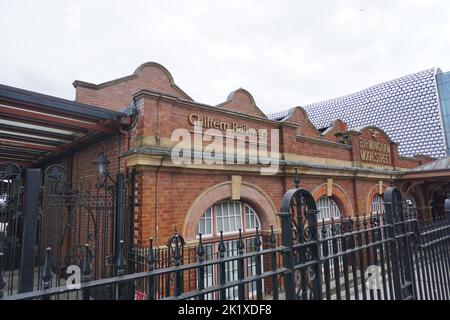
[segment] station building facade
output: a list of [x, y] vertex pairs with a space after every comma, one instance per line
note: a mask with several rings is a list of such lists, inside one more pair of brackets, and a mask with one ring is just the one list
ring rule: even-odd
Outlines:
[[[25, 167], [45, 167], [56, 162], [66, 167], [71, 181], [95, 181], [94, 162], [101, 152], [108, 158], [110, 173], [123, 172], [131, 179], [134, 209], [130, 227], [130, 240], [136, 244], [145, 246], [152, 237], [155, 245], [162, 246], [174, 232], [181, 234], [188, 243], [196, 243], [200, 231], [205, 241], [217, 239], [221, 230], [229, 246], [233, 247], [240, 228], [246, 236], [254, 235], [257, 226], [267, 236], [273, 226], [276, 232], [280, 228], [277, 215], [284, 192], [294, 187], [294, 178], [298, 173], [300, 187], [311, 191], [320, 211], [319, 218], [329, 222], [332, 218], [349, 217], [383, 211], [382, 196], [385, 189], [392, 184], [400, 186], [405, 198], [410, 199], [419, 210], [419, 215], [425, 217], [431, 214], [432, 195], [422, 180], [403, 180], [410, 170], [435, 160], [428, 156], [405, 157], [398, 154], [399, 145], [381, 129], [371, 125], [352, 131], [344, 121], [336, 118], [327, 128], [316, 128], [302, 107], [294, 107], [280, 119], [269, 119], [261, 110], [250, 93], [242, 88], [232, 92], [223, 103], [215, 106], [197, 103], [177, 85], [167, 69], [156, 63], [145, 63], [128, 76], [100, 84], [75, 81], [77, 107], [114, 113], [116, 120], [101, 119], [97, 124], [103, 129], [90, 137], [63, 149], [45, 150], [36, 158], [16, 158], [4, 152], [1, 161], [17, 160]], [[223, 162], [205, 161], [204, 151], [228, 129], [245, 135], [236, 137], [232, 150], [242, 158], [240, 162]], [[181, 143], [193, 142], [199, 126], [203, 138], [191, 147], [190, 162], [176, 163], [173, 158], [173, 148]], [[34, 97], [34, 103], [40, 99], [57, 99], [35, 93], [18, 91], [14, 98], [18, 104], [26, 96]], [[252, 159], [249, 150], [269, 150], [264, 159]], [[263, 172], [270, 166], [266, 159], [276, 159], [276, 171]], [[190, 137], [174, 139], [174, 132], [180, 129]], [[74, 103], [58, 99], [61, 104]], [[34, 107], [31, 101], [27, 107]]]

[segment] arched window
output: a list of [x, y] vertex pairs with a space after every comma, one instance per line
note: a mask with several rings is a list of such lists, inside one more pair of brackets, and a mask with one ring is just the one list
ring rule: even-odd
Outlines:
[[254, 210], [249, 205], [236, 201], [223, 201], [225, 202], [220, 202], [207, 209], [199, 221], [197, 228], [198, 233], [201, 233], [204, 238], [220, 236], [220, 231], [223, 231], [224, 235], [238, 234], [240, 228], [244, 233], [256, 230], [256, 227], [260, 228], [260, 221]]
[[317, 210], [319, 210], [319, 221], [323, 219], [328, 220], [332, 218], [340, 218], [341, 214], [338, 206], [334, 200], [330, 197], [326, 196], [322, 197], [316, 202]]
[[[317, 210], [319, 210], [318, 216], [319, 230], [319, 234], [321, 239], [331, 237], [333, 236], [332, 229], [331, 218], [335, 219], [335, 231], [336, 235], [341, 234], [340, 221], [341, 213], [337, 204], [332, 198], [327, 196], [322, 196], [316, 203]], [[333, 253], [333, 249], [332, 242], [328, 240], [328, 250], [329, 254]], [[325, 223], [326, 232], [325, 236], [322, 232], [322, 218]], [[340, 241], [337, 241], [339, 253], [342, 249], [342, 245]], [[334, 260], [330, 260], [330, 267], [333, 271], [334, 265]], [[342, 257], [339, 257], [340, 265], [343, 265]], [[321, 248], [321, 256], [323, 256], [323, 245]], [[335, 275], [332, 275], [333, 280]]]
[[336, 230], [336, 234], [340, 234], [340, 221], [341, 213], [337, 204], [332, 198], [327, 196], [323, 196], [316, 202], [316, 206], [319, 211], [318, 215], [319, 231], [320, 236], [323, 237], [321, 225], [322, 219], [324, 219], [326, 224], [325, 226], [327, 231], [326, 237], [331, 237], [332, 234], [330, 221], [332, 217], [335, 221]]
[[[254, 209], [248, 205], [239, 201], [224, 201], [215, 204], [211, 207], [207, 209], [199, 221], [197, 227], [198, 233], [201, 233], [204, 241], [206, 252], [205, 260], [213, 259], [214, 255], [218, 252], [219, 239], [221, 230], [226, 238], [225, 245], [225, 257], [238, 255], [238, 245], [239, 229], [241, 229], [245, 245], [245, 251], [250, 252], [254, 250], [254, 240], [256, 227], [261, 228], [260, 221]], [[217, 265], [210, 265], [205, 268], [205, 273], [204, 286], [206, 287], [218, 284], [218, 274]], [[237, 261], [232, 261], [225, 264], [225, 269], [226, 282], [234, 281], [238, 279], [238, 268]], [[256, 259], [253, 257], [246, 260], [245, 271], [247, 275], [256, 275]], [[238, 299], [238, 286], [226, 289], [227, 299]], [[249, 283], [249, 297], [256, 293], [256, 282]], [[207, 299], [211, 299], [218, 298], [217, 293], [211, 293], [206, 296]]]
[[373, 197], [371, 205], [371, 213], [375, 214], [378, 213], [384, 214], [385, 211], [383, 198], [378, 194]]
[[213, 207], [209, 208], [208, 209], [201, 218], [198, 223], [197, 229], [197, 233], [201, 233], [202, 235], [206, 237], [211, 236], [213, 235], [212, 224], [212, 208]]

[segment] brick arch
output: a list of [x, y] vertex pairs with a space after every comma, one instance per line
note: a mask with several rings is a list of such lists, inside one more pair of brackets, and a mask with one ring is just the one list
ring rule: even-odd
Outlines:
[[[376, 184], [370, 188], [366, 199], [366, 213], [370, 213], [371, 211], [371, 207], [373, 198], [378, 194], [379, 194], [378, 191], [379, 186], [380, 185]], [[388, 187], [384, 184], [382, 186], [382, 191], [384, 192]], [[382, 197], [383, 199], [383, 195], [381, 195]]]
[[409, 193], [411, 193], [416, 201], [417, 206], [420, 207], [424, 207], [427, 205], [426, 202], [425, 197], [420, 186], [420, 185], [412, 183], [412, 184], [408, 186], [408, 187], [405, 191], [405, 200]]
[[405, 183], [399, 187], [399, 188], [402, 193], [402, 194], [406, 194], [408, 189], [410, 189], [413, 184], [412, 182], [408, 182], [406, 183]]
[[[225, 200], [231, 200], [231, 182], [227, 181], [213, 186], [201, 193], [194, 201], [190, 208], [187, 212], [183, 226], [183, 234], [186, 239], [195, 239], [197, 231], [197, 223], [207, 209], [216, 203]], [[261, 223], [262, 230], [269, 230], [272, 224], [275, 228], [279, 228], [279, 223], [276, 217], [276, 208], [274, 204], [265, 192], [256, 186], [248, 183], [243, 182], [241, 186], [241, 201], [248, 204], [256, 211]]]
[[[333, 182], [333, 190], [331, 198], [337, 203], [339, 209], [345, 218], [346, 217], [353, 216], [353, 207], [350, 198], [343, 188], [339, 185]], [[322, 197], [327, 195], [327, 184], [325, 183], [320, 185], [313, 190], [312, 194], [316, 202]]]

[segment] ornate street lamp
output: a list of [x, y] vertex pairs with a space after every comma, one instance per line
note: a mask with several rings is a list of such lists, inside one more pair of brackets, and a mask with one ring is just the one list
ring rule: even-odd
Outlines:
[[106, 187], [106, 183], [108, 178], [112, 180], [109, 174], [109, 169], [108, 167], [110, 162], [107, 158], [103, 151], [97, 157], [95, 161], [94, 160], [95, 170], [95, 174], [97, 178], [97, 185], [96, 183], [97, 188], [101, 188]]
[[[113, 241], [115, 242], [114, 254], [107, 259], [115, 265], [118, 277], [124, 274], [125, 261], [124, 258], [125, 216], [126, 204], [125, 194], [124, 173], [117, 173], [116, 180], [112, 179], [108, 168], [110, 163], [104, 152], [100, 152], [94, 162], [95, 174], [97, 178], [96, 188], [98, 192], [101, 188], [105, 190], [105, 196], [107, 192], [110, 192], [111, 202], [113, 203], [114, 229]], [[121, 290], [122, 284], [116, 287], [116, 298], [120, 298], [122, 289]]]

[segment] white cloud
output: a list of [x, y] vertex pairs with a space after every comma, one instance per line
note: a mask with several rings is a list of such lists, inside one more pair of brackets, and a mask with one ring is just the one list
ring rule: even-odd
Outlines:
[[[447, 14], [450, 8], [450, 2], [442, 0], [409, 0], [387, 1], [382, 0], [286, 1], [174, 1], [92, 1], [82, 0], [60, 1], [41, 1], [1, 0], [0, 5], [0, 83], [73, 99], [74, 93], [71, 83], [76, 79], [97, 83], [106, 81], [132, 73], [137, 66], [146, 61], [156, 61], [166, 66], [174, 77], [177, 84], [197, 101], [209, 104], [222, 102], [232, 90], [242, 86], [251, 92], [259, 106], [266, 112], [274, 111], [346, 94], [389, 79], [431, 67], [441, 67], [444, 71], [449, 70], [448, 56], [449, 48], [450, 24]], [[78, 7], [80, 15], [78, 21], [73, 15]]]

